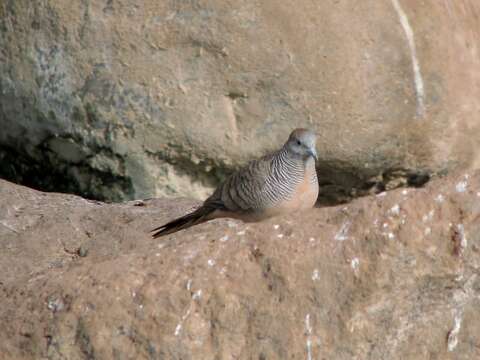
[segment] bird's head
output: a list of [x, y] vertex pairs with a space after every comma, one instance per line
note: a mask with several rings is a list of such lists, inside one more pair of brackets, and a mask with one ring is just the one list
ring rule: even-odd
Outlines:
[[286, 149], [293, 155], [296, 157], [299, 157], [305, 160], [312, 156], [317, 161], [316, 142], [316, 136], [314, 132], [308, 129], [299, 128], [294, 130], [290, 135], [288, 140], [285, 145]]

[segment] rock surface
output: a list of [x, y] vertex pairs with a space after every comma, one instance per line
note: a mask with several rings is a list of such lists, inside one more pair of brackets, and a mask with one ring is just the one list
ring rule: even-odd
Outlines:
[[472, 0], [444, 1], [371, 0], [359, 1], [296, 1], [294, 6], [274, 0], [254, 1], [209, 0], [184, 1], [128, 0], [43, 1], [5, 0], [0, 4], [0, 153], [1, 177], [49, 190], [73, 192], [98, 199], [119, 200], [165, 195], [204, 198], [208, 190], [239, 164], [281, 144], [292, 128], [300, 125], [312, 127], [319, 132], [319, 170], [325, 202], [338, 202], [366, 192], [370, 187], [393, 188], [407, 182], [414, 183], [426, 173], [437, 173], [477, 163], [480, 126], [478, 121], [480, 90], [479, 22], [480, 4]]
[[151, 239], [146, 230], [186, 211], [195, 204], [187, 200], [151, 200], [109, 205], [69, 195], [42, 193], [0, 180], [0, 352], [2, 359], [403, 359], [480, 359], [480, 177], [478, 173], [434, 180], [426, 188], [397, 190], [355, 200], [350, 205], [319, 209], [249, 225], [229, 220], [216, 220], [158, 240]]

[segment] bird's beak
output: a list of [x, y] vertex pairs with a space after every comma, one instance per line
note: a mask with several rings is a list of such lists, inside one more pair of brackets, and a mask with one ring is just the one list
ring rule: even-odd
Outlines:
[[312, 148], [310, 149], [309, 149], [307, 153], [311, 156], [314, 157], [315, 160], [318, 160], [318, 158], [317, 154], [316, 149]]

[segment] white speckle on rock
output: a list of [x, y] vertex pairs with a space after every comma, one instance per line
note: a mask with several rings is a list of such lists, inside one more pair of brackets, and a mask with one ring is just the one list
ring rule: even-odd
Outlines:
[[387, 237], [391, 240], [395, 238], [395, 235], [391, 232], [390, 231], [387, 235]]
[[350, 228], [351, 224], [351, 222], [347, 220], [342, 225], [340, 229], [335, 236], [335, 240], [340, 241], [344, 241], [348, 239], [348, 232]]
[[386, 194], [386, 192], [383, 192], [376, 194], [376, 197], [384, 197]]
[[307, 333], [307, 335], [311, 335], [312, 333], [312, 329], [313, 331], [310, 321], [310, 314], [307, 314], [305, 318], [305, 326]]
[[395, 204], [392, 208], [389, 209], [389, 213], [391, 213], [393, 215], [399, 215], [400, 213], [400, 208], [399, 204]]
[[385, 229], [386, 227], [387, 229], [389, 225], [387, 224], [389, 223], [383, 223], [382, 227]]
[[310, 322], [310, 314], [307, 314], [305, 318], [305, 327], [307, 338], [306, 344], [307, 356], [307, 360], [312, 360], [312, 345], [311, 336], [313, 329]]
[[132, 297], [136, 298], [134, 297], [136, 297], [136, 293], [134, 290], [132, 293]]
[[356, 276], [358, 276], [359, 270], [359, 259], [356, 257], [351, 260], [350, 264]]
[[225, 235], [219, 239], [221, 242], [225, 242], [229, 240], [229, 236], [227, 235]]
[[64, 303], [63, 299], [59, 298], [55, 298], [48, 301], [47, 305], [48, 309], [55, 313], [56, 312], [63, 310], [65, 306]]
[[458, 336], [461, 326], [462, 320], [460, 312], [454, 311], [454, 325], [453, 329], [449, 332], [447, 340], [448, 348], [450, 352], [454, 350], [457, 347], [458, 343]]
[[406, 189], [405, 188], [402, 192], [403, 195], [407, 195], [408, 194], [408, 190]]
[[210, 267], [214, 266], [215, 264], [215, 260], [211, 259], [210, 258], [207, 262]]
[[155, 256], [158, 257], [162, 254], [159, 253], [156, 253]]
[[319, 274], [319, 270], [318, 269], [314, 269], [313, 273], [312, 274], [312, 280], [315, 281], [319, 279], [320, 278]]
[[197, 290], [192, 296], [192, 299], [195, 300], [196, 300], [200, 299], [202, 294], [202, 290], [201, 289]]
[[309, 240], [309, 242], [313, 243], [314, 241], [315, 243], [315, 238], [314, 237], [310, 237]]
[[279, 225], [278, 224], [274, 224], [273, 227], [275, 230], [279, 229]]
[[278, 234], [277, 237], [279, 238], [283, 238], [284, 235], [282, 234]]
[[422, 219], [423, 222], [427, 222], [432, 220], [435, 212], [432, 208], [432, 210], [430, 210], [428, 214], [423, 216]]
[[426, 235], [430, 235], [431, 233], [431, 229], [432, 228], [429, 227], [425, 228], [424, 234]]
[[[191, 302], [188, 308], [184, 314], [181, 318], [175, 329], [174, 334], [176, 336], [180, 335], [181, 329], [182, 331], [183, 324], [190, 314], [192, 310], [192, 305], [193, 303]], [[196, 300], [200, 299], [202, 294], [202, 290], [200, 289], [195, 292], [191, 295], [192, 300]], [[192, 281], [190, 278], [187, 282], [187, 290], [190, 291], [191, 289]]]
[[240, 236], [246, 235], [244, 234], [246, 233], [245, 230], [240, 230], [242, 231], [238, 231], [236, 234]]
[[480, 191], [475, 194], [477, 195], [475, 196], [480, 197]]
[[435, 246], [431, 246], [427, 248], [427, 254], [430, 256], [434, 256], [437, 250], [437, 247]]
[[236, 223], [232, 221], [228, 221], [227, 225], [229, 228], [233, 228], [237, 227], [237, 223]]
[[468, 184], [468, 182], [466, 181], [460, 181], [460, 182], [456, 184], [455, 188], [457, 192], [462, 193], [466, 191]]
[[435, 197], [435, 201], [438, 203], [443, 203], [445, 201], [445, 197], [441, 194], [439, 194]]
[[459, 234], [460, 238], [460, 250], [459, 248], [460, 254], [466, 249], [468, 242], [465, 233], [464, 225], [462, 224], [457, 224], [457, 230]]
[[[13, 232], [18, 234], [19, 233], [14, 227], [9, 225], [6, 221], [0, 221], [1, 226], [2, 225], [9, 230]], [[80, 229], [76, 229], [77, 231]], [[7, 211], [8, 213], [8, 210]]]
[[182, 324], [181, 323], [177, 324], [177, 325], [175, 329], [174, 335], [177, 336], [180, 334], [182, 328]]
[[190, 314], [191, 312], [191, 304], [190, 306], [182, 317], [180, 321], [177, 325], [175, 329], [174, 335], [177, 336], [179, 336], [183, 326], [184, 321], [185, 321]]

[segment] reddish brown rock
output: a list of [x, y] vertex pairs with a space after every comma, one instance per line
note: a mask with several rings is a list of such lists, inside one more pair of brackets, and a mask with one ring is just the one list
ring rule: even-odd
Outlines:
[[74, 196], [42, 193], [0, 181], [0, 353], [3, 359], [414, 359], [475, 359], [480, 357], [480, 172], [432, 181], [425, 189], [404, 189], [359, 199], [346, 206], [322, 208], [257, 224], [246, 224], [229, 220], [216, 220], [158, 240], [150, 239], [147, 230], [188, 210], [195, 203], [185, 200], [151, 200], [112, 205], [88, 201]]

